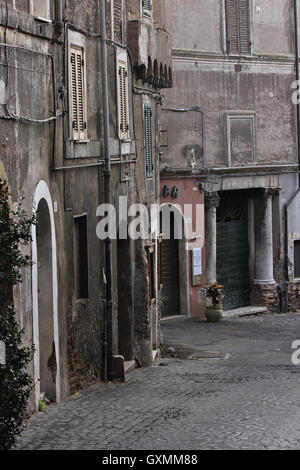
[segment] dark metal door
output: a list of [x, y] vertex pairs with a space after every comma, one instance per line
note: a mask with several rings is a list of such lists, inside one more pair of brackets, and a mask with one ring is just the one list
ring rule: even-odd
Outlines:
[[225, 193], [221, 200], [220, 207], [217, 212], [217, 279], [220, 284], [224, 285], [224, 289], [223, 310], [228, 310], [250, 305], [249, 261], [248, 234], [247, 201], [239, 191], [232, 194]]
[[162, 279], [163, 287], [161, 292], [162, 298], [162, 317], [165, 317], [180, 314], [180, 295], [179, 272], [179, 249], [178, 240], [174, 239], [174, 218], [172, 213], [171, 218], [171, 234], [170, 239], [163, 239], [162, 244]]

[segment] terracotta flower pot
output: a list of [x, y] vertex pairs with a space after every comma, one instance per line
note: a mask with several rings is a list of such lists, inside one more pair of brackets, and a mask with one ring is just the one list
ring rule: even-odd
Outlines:
[[205, 312], [206, 318], [208, 322], [219, 322], [222, 318], [222, 306], [207, 306]]

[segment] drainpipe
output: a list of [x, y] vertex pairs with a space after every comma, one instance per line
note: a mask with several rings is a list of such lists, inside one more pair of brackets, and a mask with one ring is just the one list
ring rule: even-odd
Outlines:
[[[299, 101], [296, 106], [297, 106], [297, 141], [298, 165], [298, 189], [294, 192], [285, 205], [284, 209], [285, 229], [285, 284], [284, 288], [285, 292], [285, 305], [284, 312], [287, 313], [288, 311], [288, 305], [289, 297], [288, 293], [289, 279], [289, 263], [288, 254], [289, 250], [288, 235], [289, 231], [288, 220], [288, 211], [291, 204], [300, 192], [300, 171], [299, 173], [300, 165], [300, 105]], [[294, 32], [295, 54], [296, 76], [297, 83], [299, 83], [299, 50], [298, 27], [298, 12], [297, 1], [299, 0], [294, 0]]]
[[[111, 172], [110, 149], [109, 141], [110, 139], [109, 116], [109, 105], [108, 82], [107, 49], [106, 17], [105, 0], [100, 0], [100, 16], [101, 38], [102, 78], [103, 108], [104, 130], [105, 163], [104, 172], [104, 200], [105, 204], [111, 204]], [[105, 248], [105, 272], [104, 281], [105, 285], [104, 302], [103, 342], [103, 379], [106, 383], [111, 372], [112, 362], [111, 339], [112, 324], [112, 295], [111, 272], [111, 241], [108, 237], [104, 242]]]
[[56, 28], [59, 33], [62, 33], [63, 27], [62, 2], [62, 0], [55, 0], [55, 24]]

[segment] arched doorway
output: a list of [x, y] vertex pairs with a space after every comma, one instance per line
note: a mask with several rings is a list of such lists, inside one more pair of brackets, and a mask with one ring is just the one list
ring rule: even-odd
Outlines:
[[162, 204], [160, 211], [160, 230], [163, 235], [161, 251], [162, 285], [161, 297], [162, 303], [161, 316], [164, 317], [183, 314], [190, 315], [189, 296], [188, 256], [186, 233], [187, 234], [185, 219], [181, 211], [174, 205]]
[[54, 217], [51, 196], [47, 185], [44, 181], [40, 181], [35, 191], [33, 210], [36, 211], [37, 219], [37, 225], [32, 227], [32, 287], [33, 309], [33, 340], [35, 348], [34, 364], [35, 401], [37, 409], [41, 393], [46, 393], [50, 400], [58, 402], [60, 398], [59, 349], [58, 326], [57, 289], [57, 270], [56, 243]]
[[39, 320], [38, 324], [39, 328], [40, 378], [40, 393], [45, 393], [51, 401], [56, 401], [56, 375], [57, 367], [54, 337], [53, 312], [53, 293], [51, 287], [53, 285], [52, 272], [51, 226], [49, 210], [46, 200], [42, 199], [39, 203], [37, 211], [37, 224], [36, 231], [38, 266], [38, 308]]
[[125, 361], [129, 361], [133, 359], [133, 283], [132, 278], [131, 243], [131, 239], [117, 239], [117, 259], [118, 281], [118, 353], [124, 357]]

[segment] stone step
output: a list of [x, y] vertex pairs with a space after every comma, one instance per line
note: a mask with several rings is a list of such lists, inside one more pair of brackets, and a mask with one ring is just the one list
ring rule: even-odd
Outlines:
[[247, 306], [249, 307], [244, 307], [223, 312], [223, 318], [228, 318], [239, 317], [249, 315], [255, 315], [259, 314], [266, 313], [268, 309], [266, 307], [258, 306]]
[[130, 372], [135, 369], [136, 365], [136, 361], [134, 360], [130, 361], [124, 361], [124, 372], [125, 374]]

